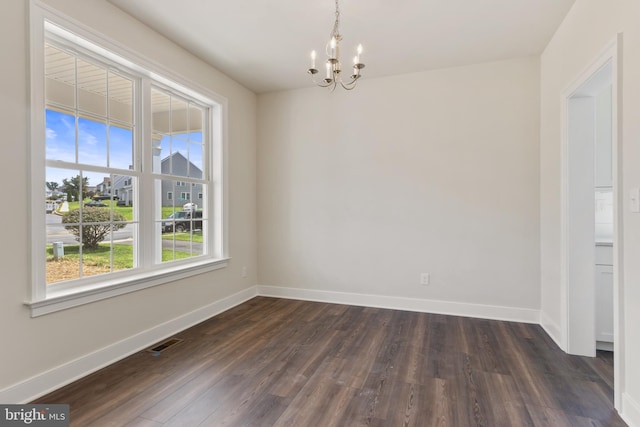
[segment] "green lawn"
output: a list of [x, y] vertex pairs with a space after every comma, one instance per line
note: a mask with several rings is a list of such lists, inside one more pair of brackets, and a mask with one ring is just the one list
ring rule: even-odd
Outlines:
[[[113, 270], [119, 270], [128, 269], [133, 267], [133, 245], [114, 244], [113, 247]], [[83, 262], [92, 264], [98, 266], [110, 266], [110, 248], [108, 244], [100, 244], [97, 249], [83, 250]], [[79, 245], [64, 245], [64, 256], [69, 259], [79, 261]], [[162, 254], [162, 262], [174, 260], [174, 252], [170, 249], [163, 249]], [[190, 253], [181, 251], [175, 251], [175, 259], [190, 258]], [[46, 251], [47, 257], [47, 261], [53, 261], [53, 250], [52, 245], [47, 245]]]
[[[113, 266], [114, 270], [118, 270], [132, 268], [133, 264], [133, 250], [131, 245], [114, 245], [113, 262]], [[83, 262], [85, 262], [100, 266], [108, 266], [110, 262], [110, 248], [108, 244], [100, 244], [98, 248], [89, 250], [83, 250]], [[70, 259], [79, 260], [79, 245], [64, 245], [64, 257]], [[47, 245], [47, 261], [53, 260], [53, 250], [51, 245]]]
[[[105, 200], [101, 202], [108, 206], [112, 205], [115, 213], [117, 212], [123, 215], [127, 221], [133, 221], [133, 208], [130, 206], [117, 206], [117, 201]], [[182, 210], [181, 207], [175, 206], [177, 207], [162, 207], [161, 214], [161, 218], [167, 218], [176, 211]], [[79, 209], [80, 202], [68, 202], [69, 210]], [[92, 201], [91, 199], [85, 199], [82, 204]]]
[[190, 241], [203, 243], [202, 230], [196, 230], [191, 234], [188, 232], [178, 233], [180, 232], [172, 233], [165, 233], [161, 236], [163, 240], [171, 240], [182, 241]]

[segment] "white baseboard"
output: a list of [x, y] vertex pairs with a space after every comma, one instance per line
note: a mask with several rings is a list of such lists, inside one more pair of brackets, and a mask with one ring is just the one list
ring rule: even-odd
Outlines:
[[622, 410], [620, 413], [621, 418], [631, 427], [636, 427], [640, 426], [640, 403], [639, 403], [626, 393], [622, 393]]
[[561, 349], [566, 352], [566, 345], [563, 344], [561, 329], [545, 312], [541, 312], [540, 319], [540, 325], [558, 346]]
[[421, 299], [389, 296], [314, 290], [260, 285], [257, 289], [260, 296], [265, 296], [321, 302], [343, 304], [430, 313], [498, 320], [540, 324], [540, 310], [488, 305]]
[[127, 338], [123, 340], [42, 373], [0, 391], [0, 400], [3, 404], [18, 403], [26, 403], [46, 394], [139, 351], [148, 347], [153, 344], [199, 323], [248, 300], [256, 296], [256, 288], [252, 287], [203, 307]]

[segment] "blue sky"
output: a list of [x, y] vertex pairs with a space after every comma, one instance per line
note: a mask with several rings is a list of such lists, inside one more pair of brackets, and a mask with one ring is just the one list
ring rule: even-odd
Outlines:
[[[112, 125], [108, 126], [104, 123], [80, 117], [78, 121], [77, 163], [104, 167], [108, 166], [127, 170], [132, 163], [132, 130]], [[46, 160], [58, 160], [67, 162], [76, 163], [76, 129], [74, 116], [56, 111], [46, 110]], [[162, 151], [161, 158], [178, 151], [193, 162], [198, 167], [202, 170], [202, 132], [192, 132], [188, 134], [180, 134], [164, 137], [161, 142]], [[46, 181], [55, 181], [61, 185], [64, 178], [70, 178], [79, 174], [79, 170], [58, 169], [48, 167], [46, 173]], [[89, 178], [89, 185], [95, 186], [103, 181], [105, 174], [87, 172], [83, 174]], [[107, 140], [109, 140], [109, 150], [107, 150]]]

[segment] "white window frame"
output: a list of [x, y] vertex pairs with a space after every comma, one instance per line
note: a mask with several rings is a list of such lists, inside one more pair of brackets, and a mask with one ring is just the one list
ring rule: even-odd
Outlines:
[[[31, 283], [29, 300], [24, 303], [31, 308], [32, 317], [38, 316], [155, 286], [226, 267], [228, 259], [228, 230], [226, 170], [227, 147], [227, 100], [209, 89], [180, 76], [101, 34], [66, 17], [39, 0], [31, 0], [30, 7], [31, 80], [30, 167], [28, 178], [30, 182], [30, 243]], [[46, 287], [46, 262], [44, 249], [47, 239], [42, 202], [45, 198], [45, 122], [44, 57], [45, 35], [49, 30], [84, 49], [89, 49], [97, 55], [118, 63], [128, 70], [142, 76], [142, 90], [150, 93], [151, 82], [168, 87], [199, 101], [209, 109], [209, 131], [211, 143], [207, 151], [209, 167], [206, 176], [210, 189], [205, 198], [208, 211], [210, 245], [207, 255], [165, 263], [157, 263], [150, 254], [140, 261], [137, 268], [92, 277], [77, 286], [59, 287], [54, 291]], [[153, 186], [149, 179], [139, 191], [138, 216], [150, 219], [140, 223], [140, 235], [155, 238], [139, 239], [139, 253], [155, 254], [154, 246], [162, 236], [156, 231], [155, 197], [162, 197], [151, 190]], [[139, 169], [151, 176], [151, 154], [147, 147], [151, 147], [150, 115], [144, 116], [137, 117], [141, 150], [138, 154]], [[146, 104], [136, 111], [150, 111], [150, 98], [141, 98]]]

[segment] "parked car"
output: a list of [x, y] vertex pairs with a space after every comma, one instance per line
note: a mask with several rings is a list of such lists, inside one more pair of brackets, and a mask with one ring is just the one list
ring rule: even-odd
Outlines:
[[162, 232], [183, 232], [202, 229], [202, 211], [186, 211], [177, 211], [170, 215], [167, 220], [162, 222]]
[[117, 196], [113, 196], [109, 194], [103, 194], [101, 195], [96, 195], [91, 198], [95, 201], [108, 200], [117, 200], [120, 198]]
[[91, 201], [93, 202], [88, 202], [83, 205], [86, 207], [107, 207], [107, 205], [101, 202], [97, 201]]

